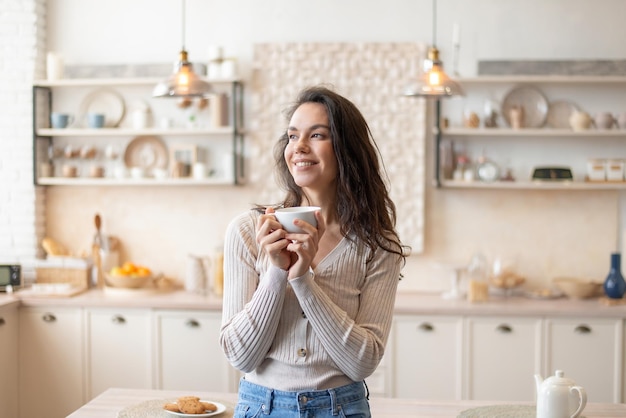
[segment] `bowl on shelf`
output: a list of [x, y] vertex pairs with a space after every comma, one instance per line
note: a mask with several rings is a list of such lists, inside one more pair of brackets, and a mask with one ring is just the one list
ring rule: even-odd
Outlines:
[[553, 282], [559, 290], [561, 290], [567, 297], [577, 299], [592, 298], [590, 297], [599, 296], [602, 289], [602, 283], [588, 279], [564, 277], [560, 277], [553, 279]]
[[107, 285], [117, 288], [136, 289], [145, 287], [153, 278], [153, 275], [137, 276], [132, 276], [112, 275], [108, 273], [104, 273], [105, 279]]

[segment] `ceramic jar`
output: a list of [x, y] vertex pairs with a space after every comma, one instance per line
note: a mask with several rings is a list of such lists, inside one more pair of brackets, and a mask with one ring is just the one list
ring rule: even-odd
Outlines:
[[569, 118], [569, 123], [574, 131], [582, 131], [586, 130], [590, 128], [593, 122], [593, 120], [589, 114], [583, 111], [574, 111]]
[[614, 116], [609, 112], [600, 112], [595, 115], [594, 119], [594, 123], [597, 129], [611, 129], [616, 122]]

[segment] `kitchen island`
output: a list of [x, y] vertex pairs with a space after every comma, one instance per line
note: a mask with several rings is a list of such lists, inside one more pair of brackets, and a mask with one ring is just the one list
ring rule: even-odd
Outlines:
[[[108, 390], [68, 416], [68, 418], [135, 418], [174, 417], [161, 409], [161, 405], [180, 396], [191, 395], [199, 396], [204, 400], [211, 400], [221, 403], [227, 407], [226, 411], [217, 417], [224, 418], [232, 417], [233, 409], [237, 397], [236, 393], [195, 393], [175, 391], [125, 389], [113, 388]], [[483, 407], [508, 405], [526, 407], [532, 414], [523, 416], [533, 416], [532, 404], [528, 403], [487, 402], [483, 401], [423, 401], [404, 399], [372, 398], [370, 401], [373, 418], [445, 417], [452, 418], [459, 416], [463, 411]], [[583, 412], [584, 416], [588, 418], [603, 417], [626, 417], [626, 404], [615, 404], [589, 403]], [[466, 413], [462, 416], [473, 416]]]

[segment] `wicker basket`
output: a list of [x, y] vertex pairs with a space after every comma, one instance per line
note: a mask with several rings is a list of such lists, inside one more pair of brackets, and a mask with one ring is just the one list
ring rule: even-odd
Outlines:
[[36, 270], [36, 283], [69, 283], [73, 286], [78, 287], [89, 287], [90, 277], [90, 268], [78, 268], [56, 267], [38, 267]]

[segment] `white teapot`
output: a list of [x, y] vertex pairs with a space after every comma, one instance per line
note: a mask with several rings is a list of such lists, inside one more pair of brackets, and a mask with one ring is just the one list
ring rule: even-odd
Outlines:
[[579, 417], [586, 405], [587, 397], [585, 389], [581, 386], [577, 386], [573, 380], [563, 377], [564, 373], [560, 370], [556, 370], [555, 375], [544, 380], [540, 375], [535, 375], [537, 398], [537, 418], [574, 418]]

